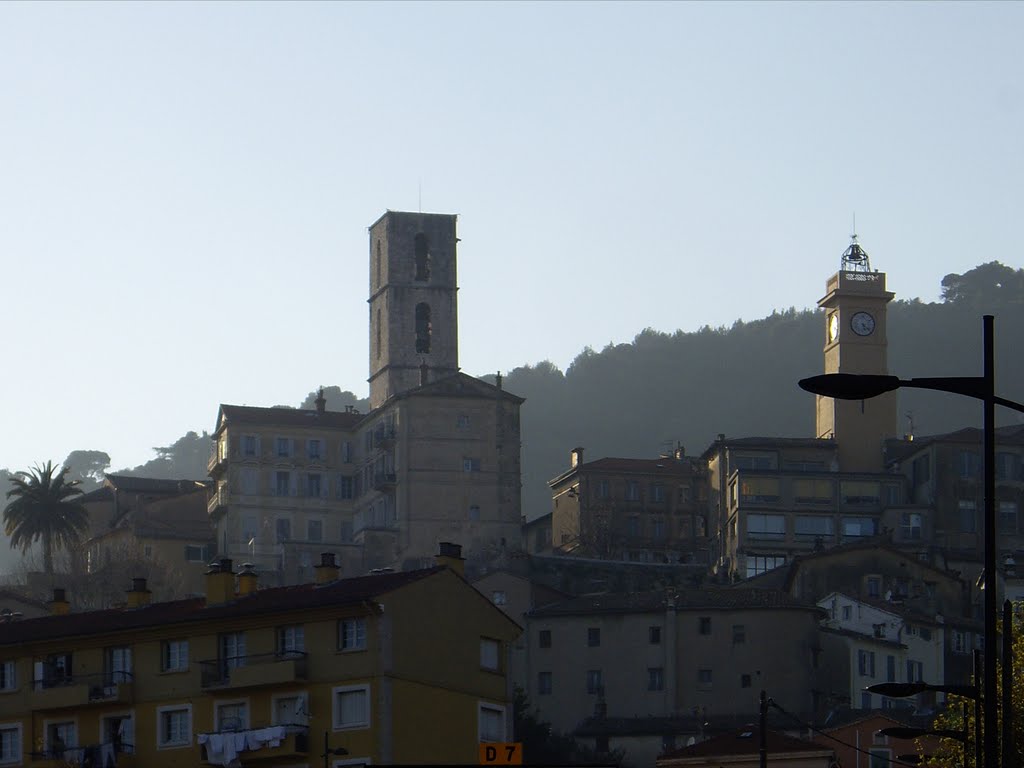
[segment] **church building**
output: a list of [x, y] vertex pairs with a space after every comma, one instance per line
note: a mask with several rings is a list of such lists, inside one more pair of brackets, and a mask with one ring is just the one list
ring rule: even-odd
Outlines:
[[520, 409], [523, 399], [503, 390], [500, 375], [494, 385], [460, 372], [458, 359], [456, 215], [388, 211], [370, 227], [369, 270], [369, 414], [327, 412], [322, 395], [312, 410], [221, 405], [214, 434], [215, 450], [208, 466], [215, 485], [208, 505], [221, 556], [253, 563], [285, 584], [308, 579], [322, 551], [337, 553], [345, 576], [385, 567], [409, 569], [431, 561], [441, 541], [459, 542], [468, 561], [485, 560], [520, 542]]

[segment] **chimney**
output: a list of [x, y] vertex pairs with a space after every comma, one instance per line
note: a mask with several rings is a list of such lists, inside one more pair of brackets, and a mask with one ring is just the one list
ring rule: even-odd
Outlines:
[[53, 588], [53, 597], [49, 604], [51, 615], [66, 615], [70, 613], [70, 603], [66, 598], [66, 593], [64, 588]]
[[251, 563], [243, 563], [240, 571], [238, 574], [238, 594], [240, 597], [254, 594], [258, 588], [258, 575], [254, 565]]
[[583, 463], [584, 447], [576, 447], [571, 450], [571, 468], [575, 468]]
[[323, 585], [331, 583], [338, 580], [340, 576], [340, 566], [337, 564], [335, 554], [331, 552], [325, 552], [321, 554], [321, 562], [315, 566], [315, 583], [318, 585]]
[[449, 542], [440, 542], [438, 553], [435, 557], [436, 565], [447, 567], [461, 577], [465, 576], [464, 565], [464, 560], [461, 555], [462, 546]]
[[326, 409], [326, 400], [324, 396], [324, 391], [322, 385], [318, 391], [317, 397], [315, 401], [317, 413], [324, 413]]
[[131, 589], [127, 591], [127, 608], [131, 609], [140, 608], [149, 605], [151, 601], [151, 593], [147, 586], [147, 582], [145, 578], [135, 577], [132, 581], [132, 585]]
[[234, 574], [232, 570], [232, 560], [228, 558], [223, 558], [210, 564], [210, 568], [206, 573], [206, 602], [207, 606], [224, 604], [234, 598]]
[[500, 371], [497, 371], [495, 379], [495, 383], [498, 390], [502, 390], [503, 386], [503, 379], [502, 375]]

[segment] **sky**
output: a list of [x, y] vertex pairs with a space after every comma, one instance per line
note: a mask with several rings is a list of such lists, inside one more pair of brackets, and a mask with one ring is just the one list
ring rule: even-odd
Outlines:
[[627, 342], [643, 329], [692, 331], [816, 305], [856, 223], [860, 242], [898, 297], [937, 301], [942, 277], [995, 259], [1019, 269], [1018, 226], [1024, 165], [1024, 59], [1019, 52], [1022, 3], [622, 3], [606, 2], [168, 3], [0, 3], [0, 315], [5, 350], [0, 375], [0, 467], [20, 469], [82, 449], [107, 451], [114, 469], [141, 464], [189, 430], [213, 430], [218, 404], [297, 405], [319, 384], [368, 393], [368, 228], [386, 209], [459, 214], [460, 365], [474, 376], [548, 360], [564, 370], [584, 348]]

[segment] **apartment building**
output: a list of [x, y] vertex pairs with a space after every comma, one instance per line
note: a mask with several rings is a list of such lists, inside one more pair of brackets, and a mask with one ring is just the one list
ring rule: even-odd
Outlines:
[[521, 629], [463, 580], [458, 548], [447, 544], [434, 568], [341, 579], [330, 554], [317, 567], [317, 583], [259, 590], [256, 573], [246, 568], [235, 574], [230, 560], [222, 559], [208, 573], [207, 597], [151, 604], [145, 583], [138, 579], [128, 594], [128, 608], [79, 613], [72, 612], [64, 590], [54, 592], [53, 615], [5, 623], [0, 639], [0, 765], [56, 768], [73, 761], [124, 766], [236, 765], [320, 766], [325, 736], [329, 749], [348, 752], [331, 758], [331, 766], [385, 763], [473, 763], [481, 741], [505, 741], [511, 734], [511, 688], [507, 673], [507, 650]]
[[552, 494], [551, 545], [563, 554], [644, 562], [681, 563], [707, 563], [707, 553], [702, 474], [695, 459], [684, 455], [681, 448], [671, 455], [652, 459], [616, 458], [607, 457], [588, 462], [583, 461], [584, 448], [578, 447], [571, 452], [571, 468], [549, 482]]
[[214, 434], [215, 448], [208, 467], [216, 485], [209, 502], [220, 554], [261, 564], [284, 584], [307, 578], [317, 552], [327, 548], [339, 554], [347, 574], [379, 567], [412, 568], [429, 561], [439, 542], [456, 538], [464, 543], [469, 561], [486, 560], [506, 548], [520, 545], [520, 398], [503, 389], [500, 374], [493, 385], [458, 371], [458, 348], [455, 215], [388, 212], [370, 227], [370, 413], [328, 412], [321, 392], [315, 409], [261, 408], [221, 405]]
[[[776, 591], [713, 588], [698, 590], [667, 590], [583, 595], [533, 610], [527, 615], [528, 692], [541, 717], [562, 732], [572, 732], [585, 723], [587, 736], [595, 738], [590, 718], [597, 716], [607, 729], [607, 746], [628, 748], [627, 765], [649, 765], [666, 745], [702, 735], [688, 713], [699, 712], [703, 718], [733, 717], [738, 724], [757, 716], [759, 690], [766, 689], [789, 710], [810, 718], [817, 709], [821, 658], [818, 621], [825, 613], [813, 604], [800, 603]], [[656, 721], [663, 730], [657, 733], [647, 726]]]

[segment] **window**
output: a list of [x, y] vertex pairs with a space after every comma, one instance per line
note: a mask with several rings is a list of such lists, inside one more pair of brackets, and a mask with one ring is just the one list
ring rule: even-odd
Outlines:
[[747, 519], [747, 534], [749, 539], [761, 539], [780, 540], [785, 538], [785, 517], [781, 515], [757, 514], [748, 514]]
[[749, 578], [785, 565], [786, 559], [784, 555], [757, 555], [751, 554], [746, 556], [746, 576]]
[[881, 593], [881, 578], [878, 576], [869, 576], [866, 581], [867, 587], [867, 592], [869, 597], [879, 597]]
[[337, 494], [340, 499], [352, 499], [354, 496], [354, 481], [352, 477], [348, 476], [338, 476]]
[[780, 498], [779, 479], [774, 477], [754, 477], [750, 478], [741, 478], [740, 487], [740, 503], [757, 504], [778, 502]]
[[431, 350], [431, 337], [432, 333], [431, 320], [431, 310], [429, 304], [422, 302], [415, 306], [415, 349], [416, 353], [428, 354]]
[[915, 459], [912, 464], [912, 471], [913, 483], [915, 487], [925, 484], [930, 480], [930, 460], [928, 455], [924, 455]]
[[549, 671], [538, 671], [537, 688], [538, 695], [550, 695], [552, 692], [552, 673]]
[[872, 709], [872, 693], [865, 691], [861, 691], [861, 709]]
[[664, 671], [662, 667], [658, 667], [654, 668], [648, 668], [647, 690], [651, 691], [662, 691], [664, 688]]
[[892, 655], [887, 655], [886, 662], [886, 682], [896, 682], [896, 658]]
[[550, 648], [552, 644], [551, 630], [540, 630], [538, 634], [538, 646], [541, 648]]
[[289, 496], [291, 491], [291, 479], [289, 471], [278, 470], [274, 474], [274, 495], [279, 496]]
[[980, 476], [982, 463], [980, 454], [975, 451], [960, 451], [958, 459], [959, 471], [960, 478], [976, 478]]
[[665, 494], [664, 487], [661, 483], [656, 483], [651, 486], [651, 501], [653, 502], [660, 503], [665, 501]]
[[220, 732], [232, 732], [246, 730], [248, 726], [248, 707], [246, 701], [232, 701], [234, 702], [215, 703], [215, 731]]
[[256, 495], [259, 491], [259, 469], [248, 467], [243, 467], [239, 472], [239, 484], [242, 495]]
[[16, 669], [14, 661], [5, 661], [0, 663], [0, 691], [10, 691], [16, 689]]
[[713, 680], [712, 669], [699, 669], [697, 677], [697, 686], [699, 690], [709, 690], [712, 686]]
[[272, 725], [298, 725], [305, 726], [309, 724], [309, 707], [306, 693], [297, 693], [272, 697]]
[[661, 519], [652, 519], [652, 536], [656, 539], [661, 539], [665, 537], [666, 533], [665, 521]]
[[350, 463], [352, 459], [351, 441], [343, 441], [341, 444], [341, 449], [342, 461], [345, 463]]
[[457, 419], [457, 429], [462, 430], [468, 430], [470, 427], [470, 416], [467, 414], [458, 414]]
[[191, 707], [187, 705], [175, 705], [177, 706], [158, 707], [158, 748], [177, 747], [186, 747], [191, 746]]
[[465, 457], [463, 459], [463, 472], [480, 472], [480, 462], [479, 458]]
[[952, 649], [955, 654], [971, 654], [970, 633], [958, 630], [951, 630], [951, 641]]
[[292, 442], [290, 438], [280, 437], [275, 438], [275, 453], [277, 457], [286, 458], [291, 456], [292, 450]]
[[627, 501], [640, 501], [640, 493], [639, 482], [634, 480], [630, 480], [626, 482], [626, 492], [625, 497]]
[[277, 653], [283, 656], [296, 655], [304, 652], [304, 625], [286, 625], [278, 628], [278, 632]]
[[189, 562], [195, 562], [206, 563], [210, 561], [210, 554], [208, 545], [185, 545], [185, 559]]
[[745, 625], [739, 624], [732, 626], [732, 640], [733, 644], [741, 644], [745, 643]]
[[699, 635], [711, 635], [712, 632], [711, 617], [707, 616], [699, 617]]
[[850, 481], [840, 481], [840, 492], [841, 502], [845, 505], [878, 505], [880, 501], [880, 486], [879, 482], [863, 481]]
[[132, 656], [130, 647], [120, 646], [105, 649], [105, 676], [107, 684], [116, 684], [130, 682], [132, 677]]
[[842, 605], [841, 612], [842, 620], [847, 621], [852, 620], [852, 606], [848, 605]]
[[794, 502], [798, 504], [828, 504], [832, 502], [834, 497], [834, 484], [831, 480], [811, 478], [798, 478], [793, 481]]
[[587, 643], [588, 647], [598, 647], [601, 643], [601, 635], [600, 628], [596, 627], [592, 627], [587, 629]]
[[370, 709], [369, 686], [364, 685], [360, 686], [346, 686], [334, 688], [332, 692], [333, 714], [333, 722], [334, 730], [361, 728], [367, 728], [370, 724]]
[[366, 649], [366, 621], [363, 617], [354, 619], [344, 619], [338, 622], [338, 648], [345, 651], [360, 650]]
[[275, 522], [276, 540], [279, 543], [291, 540], [291, 520], [288, 518], [278, 518]]
[[869, 517], [844, 517], [842, 520], [842, 530], [844, 538], [868, 537], [877, 535], [878, 531], [878, 523], [877, 519]]
[[307, 540], [310, 542], [323, 542], [323, 524], [322, 520], [316, 519], [307, 520]]
[[640, 534], [640, 521], [638, 516], [634, 515], [628, 518], [627, 523], [627, 534], [631, 537], [638, 537]]
[[908, 683], [923, 682], [923, 661], [907, 660], [906, 665], [906, 682]]
[[244, 632], [222, 634], [219, 639], [220, 667], [222, 677], [229, 678], [230, 670], [245, 666], [246, 662], [246, 638]]
[[875, 674], [875, 653], [872, 651], [862, 650], [858, 650], [858, 671], [861, 676], [874, 678]]
[[470, 505], [468, 513], [469, 520], [474, 521], [479, 521], [480, 517], [480, 507], [477, 505]]
[[830, 539], [834, 536], [834, 520], [832, 517], [820, 516], [810, 516], [803, 515], [795, 517], [795, 533], [797, 538], [808, 539], [813, 539], [817, 538]]
[[920, 540], [922, 537], [922, 515], [918, 513], [902, 512], [900, 518], [900, 531], [901, 537], [905, 540]]
[[596, 498], [603, 499], [607, 499], [610, 495], [610, 485], [607, 479], [597, 480], [595, 491]]
[[597, 694], [603, 689], [602, 678], [602, 673], [600, 669], [595, 670], [587, 670], [586, 675], [586, 689], [588, 694]]
[[54, 757], [61, 757], [66, 750], [78, 747], [76, 723], [72, 721], [63, 721], [61, 722], [48, 722], [46, 726], [46, 750]]
[[661, 626], [651, 626], [648, 631], [649, 641], [650, 644], [661, 644]]
[[0, 726], [0, 764], [13, 763], [20, 764], [22, 760], [21, 737], [21, 724]]
[[307, 442], [307, 457], [310, 459], [319, 459], [323, 458], [322, 456], [323, 442], [319, 439], [309, 439]]
[[306, 476], [307, 481], [306, 486], [306, 495], [309, 497], [317, 498], [321, 496], [322, 490], [322, 476], [318, 473], [311, 473]]
[[487, 638], [481, 638], [480, 643], [480, 664], [481, 668], [492, 671], [500, 671], [500, 641]]
[[960, 499], [958, 504], [960, 531], [966, 533], [973, 533], [977, 532], [977, 525], [976, 504], [974, 500], [968, 500]]
[[740, 688], [750, 688], [752, 684], [752, 679], [750, 674], [741, 674], [740, 679]]
[[187, 671], [189, 664], [189, 647], [188, 640], [163, 641], [161, 651], [161, 667], [163, 672], [172, 672]]
[[505, 708], [499, 705], [481, 703], [479, 706], [478, 725], [479, 742], [505, 742]]
[[428, 238], [422, 233], [418, 233], [414, 239], [414, 248], [415, 280], [420, 281], [428, 281], [430, 278], [430, 252]]
[[505, 605], [507, 602], [507, 596], [505, 591], [501, 590], [494, 590], [492, 593], [492, 602], [496, 605]]
[[243, 438], [243, 454], [247, 457], [254, 457], [258, 455], [258, 438], [254, 435], [245, 435]]
[[739, 455], [735, 457], [734, 464], [736, 469], [759, 470], [766, 470], [775, 469], [775, 463], [772, 455]]
[[997, 480], [1016, 480], [1020, 479], [1020, 470], [1021, 464], [1019, 456], [1012, 453], [1000, 452], [996, 454], [996, 463], [995, 467]]
[[997, 527], [997, 532], [1001, 534], [1017, 534], [1017, 514], [1018, 508], [1016, 502], [1008, 501], [1001, 501], [998, 506]]

